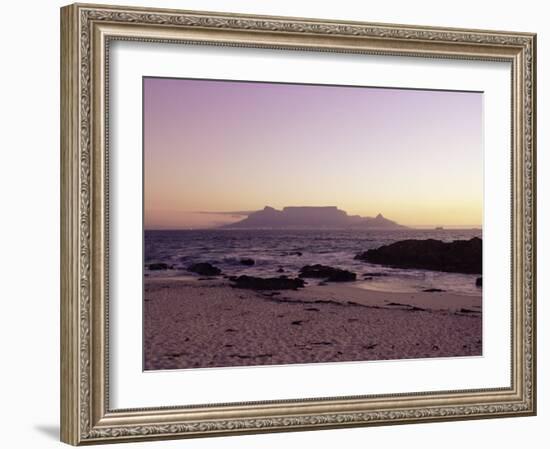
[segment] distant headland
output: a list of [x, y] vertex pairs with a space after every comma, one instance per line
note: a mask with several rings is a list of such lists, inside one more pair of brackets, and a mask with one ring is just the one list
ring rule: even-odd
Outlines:
[[297, 206], [285, 207], [281, 210], [267, 206], [261, 210], [250, 213], [245, 219], [237, 222], [220, 226], [224, 229], [256, 229], [260, 228], [269, 229], [297, 229], [301, 228], [308, 229], [339, 229], [343, 228], [358, 229], [402, 229], [406, 227], [386, 218], [381, 213], [374, 217], [362, 217], [358, 215], [350, 215], [334, 206]]

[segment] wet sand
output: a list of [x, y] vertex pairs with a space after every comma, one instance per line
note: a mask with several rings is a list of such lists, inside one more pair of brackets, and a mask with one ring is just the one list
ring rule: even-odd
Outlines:
[[227, 280], [211, 280], [160, 278], [145, 279], [144, 322], [144, 366], [146, 370], [265, 365], [304, 363], [380, 360], [438, 357], [480, 356], [482, 352], [481, 296], [456, 295], [444, 292], [395, 293], [367, 290], [350, 283], [321, 286], [312, 281], [306, 288], [295, 291], [261, 292], [232, 288]]

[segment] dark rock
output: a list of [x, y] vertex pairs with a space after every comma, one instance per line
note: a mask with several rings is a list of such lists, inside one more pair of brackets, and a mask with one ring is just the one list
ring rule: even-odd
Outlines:
[[480, 277], [476, 279], [475, 284], [478, 287], [482, 287], [482, 277]]
[[303, 255], [304, 254], [300, 251], [292, 251], [290, 252], [285, 252], [281, 253], [281, 256], [297, 256], [299, 257]]
[[283, 267], [279, 267], [277, 271], [279, 273], [283, 273], [285, 271]]
[[241, 264], [247, 266], [251, 266], [255, 265], [255, 263], [254, 259], [248, 258], [244, 258], [240, 260], [240, 262]]
[[205, 262], [206, 263], [197, 263], [190, 265], [187, 269], [188, 271], [196, 273], [203, 276], [214, 276], [219, 275], [222, 273], [220, 269], [209, 263]]
[[377, 264], [387, 265], [402, 268], [414, 268], [448, 272], [455, 272], [469, 274], [482, 274], [482, 240], [476, 237], [469, 240], [457, 240], [448, 243], [433, 239], [421, 240], [405, 240], [366, 251], [356, 255], [355, 259]]
[[318, 264], [312, 265], [307, 265], [301, 268], [300, 272], [299, 277], [304, 278], [316, 278], [323, 279], [327, 282], [348, 282], [356, 280], [356, 274], [347, 270], [332, 267]]
[[445, 290], [436, 288], [431, 288], [427, 289], [424, 289], [423, 292], [445, 292]]
[[340, 270], [336, 272], [335, 272], [325, 280], [328, 282], [346, 282], [355, 281], [356, 279], [356, 274], [352, 272], [345, 270]]
[[242, 275], [241, 276], [232, 278], [233, 286], [237, 288], [257, 290], [285, 290], [292, 289], [292, 290], [304, 287], [305, 284], [303, 280], [298, 278], [293, 279], [280, 277], [276, 278], [264, 278]]
[[167, 270], [171, 268], [170, 267], [168, 264], [164, 263], [153, 263], [148, 265], [148, 269], [151, 271]]

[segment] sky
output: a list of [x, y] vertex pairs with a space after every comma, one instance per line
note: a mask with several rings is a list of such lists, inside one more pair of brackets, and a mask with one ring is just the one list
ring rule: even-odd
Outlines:
[[144, 223], [146, 229], [179, 229], [213, 227], [244, 218], [243, 213], [261, 209], [267, 205], [280, 209], [286, 206], [335, 206], [351, 214], [374, 216], [379, 213], [401, 224], [416, 227], [434, 226], [479, 227], [482, 221], [483, 175], [483, 94], [478, 92], [443, 91], [183, 79], [144, 78]]

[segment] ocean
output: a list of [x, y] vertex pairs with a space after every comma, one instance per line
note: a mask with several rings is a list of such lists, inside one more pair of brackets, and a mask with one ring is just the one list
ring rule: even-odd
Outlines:
[[[294, 278], [305, 264], [321, 264], [349, 270], [357, 274], [356, 286], [374, 290], [400, 292], [419, 292], [426, 289], [435, 288], [458, 294], [481, 295], [481, 289], [475, 286], [476, 275], [438, 272], [427, 270], [393, 268], [355, 260], [354, 256], [361, 252], [405, 239], [436, 239], [444, 241], [465, 240], [481, 236], [481, 229], [416, 229], [382, 230], [239, 230], [210, 229], [206, 230], [146, 230], [144, 234], [144, 266], [160, 261], [174, 267], [169, 271], [143, 271], [148, 276], [194, 276], [186, 270], [189, 265], [198, 262], [208, 262], [218, 267], [227, 275], [247, 275], [269, 277], [284, 275]], [[253, 259], [255, 264], [251, 266], [240, 264], [243, 258]], [[307, 279], [308, 283], [320, 282], [314, 279]]]

